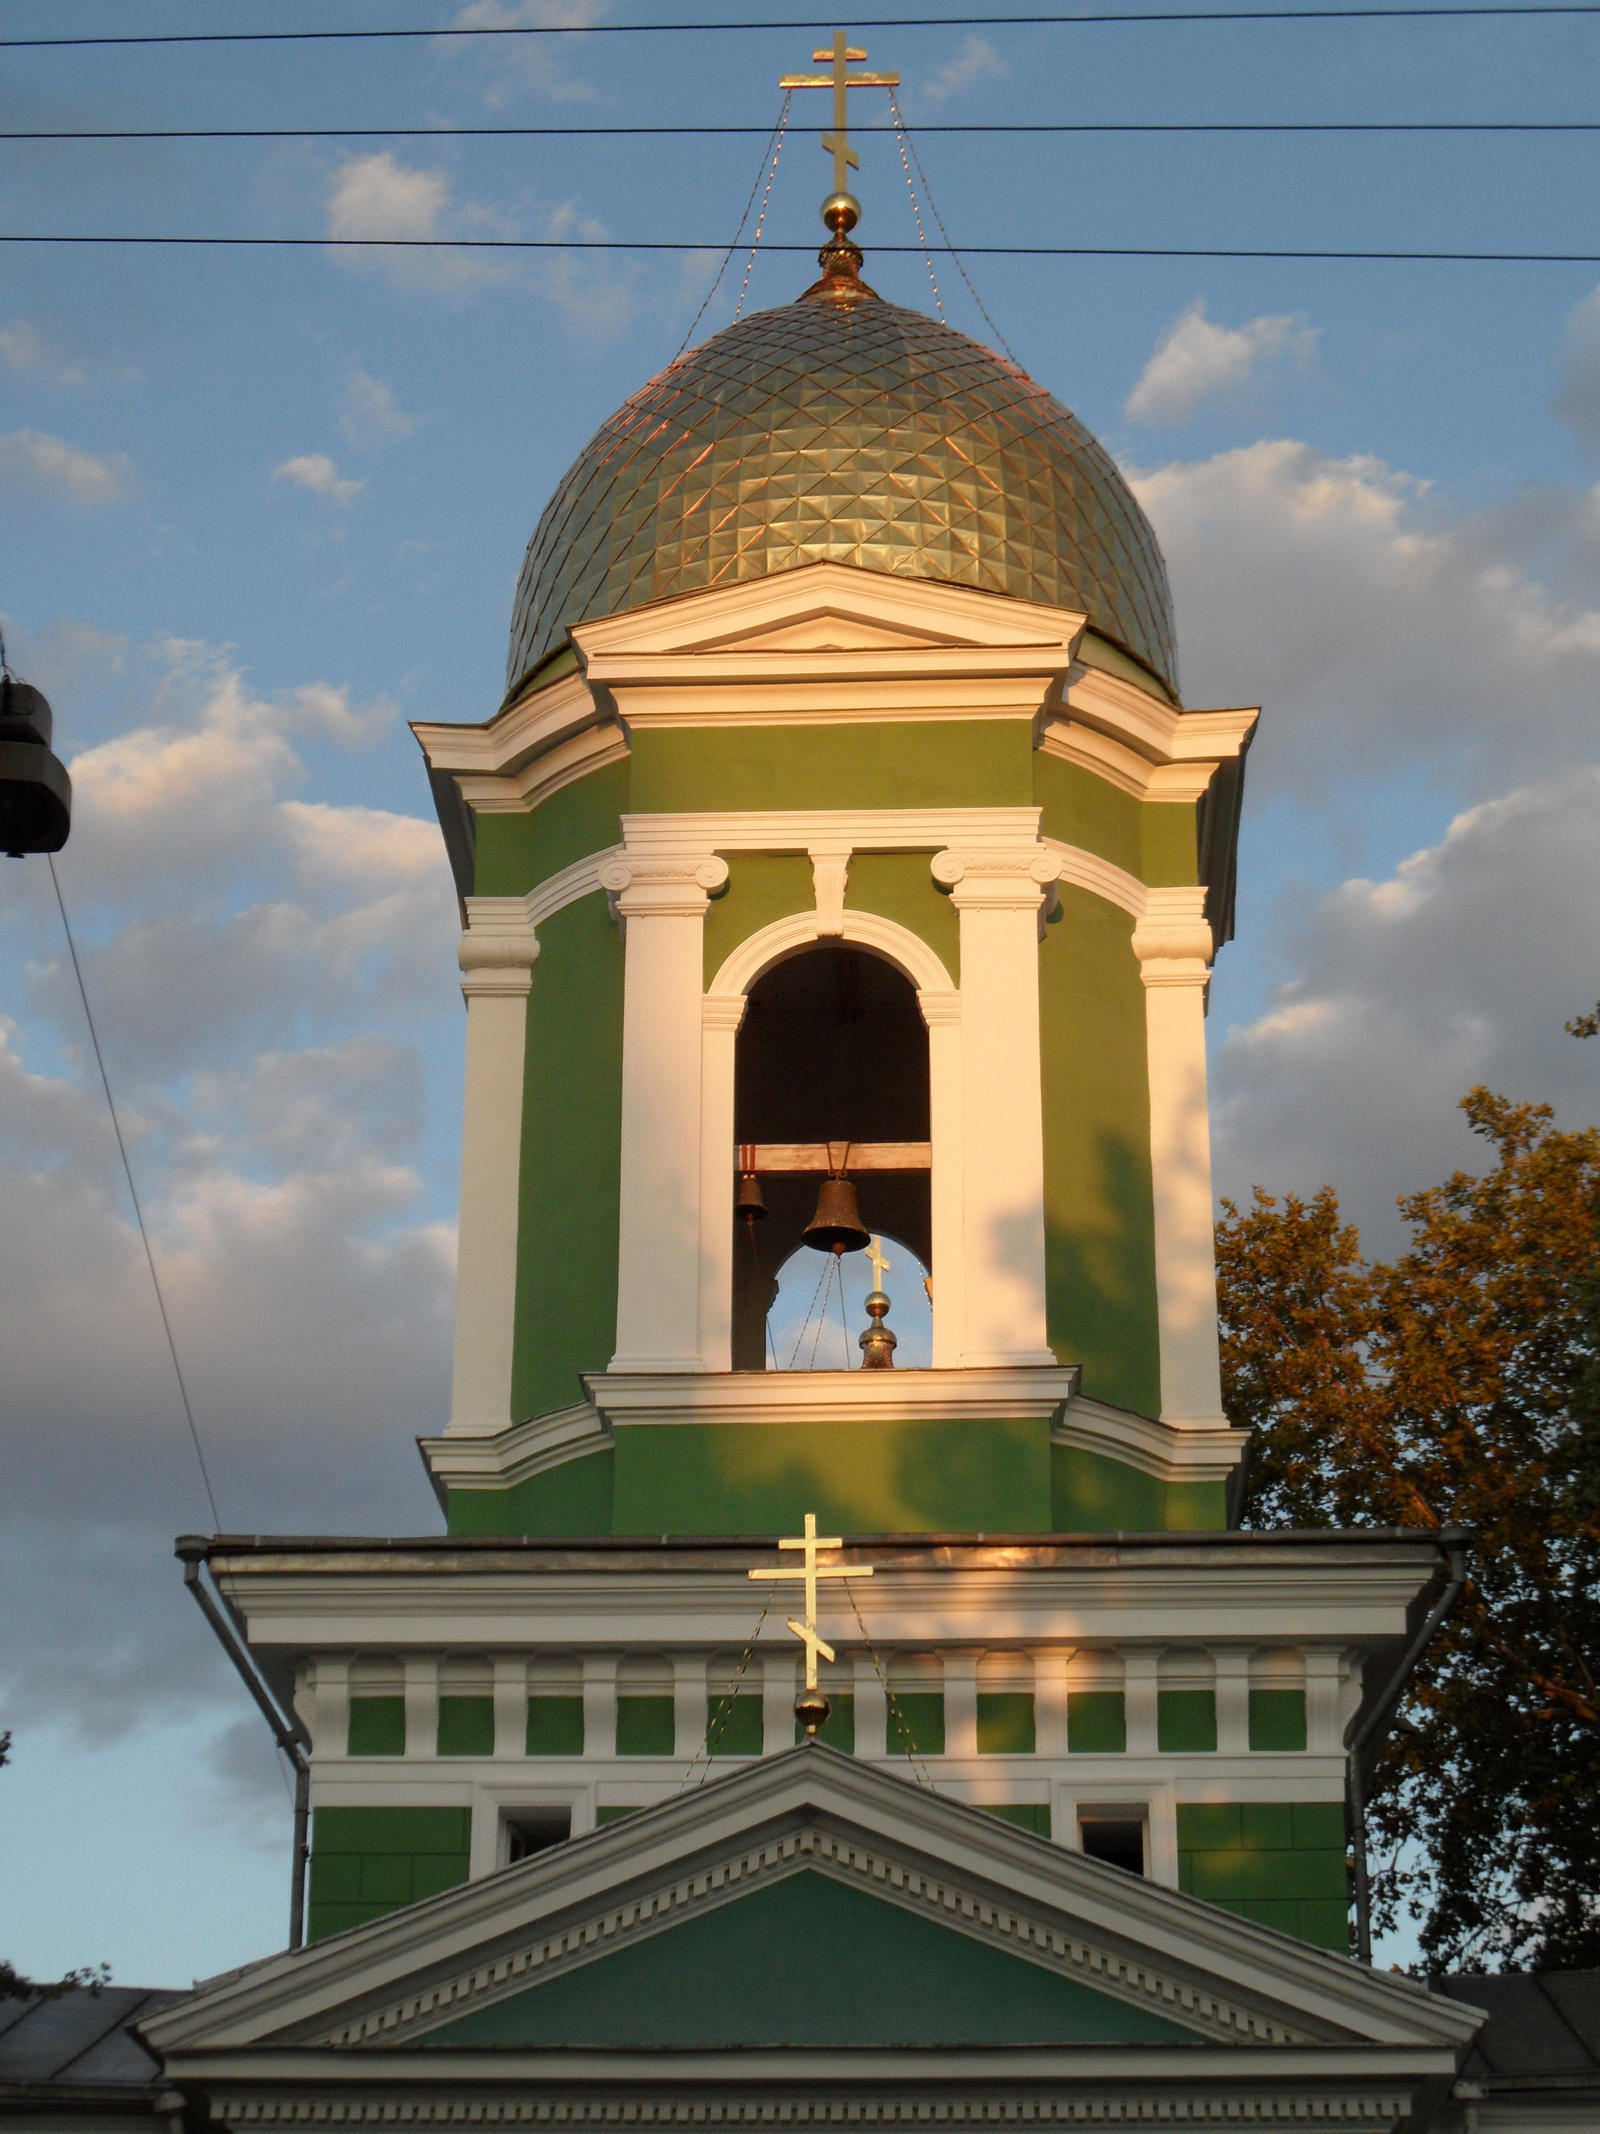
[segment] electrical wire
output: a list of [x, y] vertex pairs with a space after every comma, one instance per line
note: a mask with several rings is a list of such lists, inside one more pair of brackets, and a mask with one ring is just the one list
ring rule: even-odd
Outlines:
[[191, 1440], [216, 1531], [223, 1526], [200, 1437], [148, 1231], [85, 982], [53, 855], [47, 855], [56, 899], [117, 1144]]
[[[767, 166], [767, 155], [783, 132], [792, 100], [791, 92], [786, 92], [778, 119], [767, 135], [767, 144], [732, 241], [725, 250], [715, 277], [677, 348], [672, 360], [682, 355], [716, 293], [741, 238]], [[770, 198], [772, 179], [776, 171], [776, 153], [774, 153], [772, 171], [767, 180], [767, 194]]]
[[[715, 33], [720, 35], [831, 28], [833, 17], [794, 16], [735, 21], [539, 24], [102, 34], [43, 37], [0, 38], [0, 49], [65, 49], [450, 39], [577, 37]], [[1079, 27], [1119, 24], [1326, 22], [1430, 18], [1585, 17], [1600, 14], [1600, 0], [1535, 0], [1535, 4], [1376, 5], [1334, 8], [1056, 12], [855, 18], [856, 31], [965, 28], [983, 30], [1007, 27]]]
[[[676, 254], [718, 251], [716, 243], [686, 240], [417, 238], [71, 233], [0, 233], [0, 245], [228, 248], [264, 249], [621, 252]], [[1485, 264], [1600, 265], [1600, 252], [1544, 252], [1353, 248], [1196, 247], [977, 244], [956, 246], [947, 242], [928, 249], [960, 257], [1256, 260], [1294, 262], [1399, 262]], [[923, 256], [922, 246], [890, 243], [869, 246], [875, 256]], [[813, 254], [817, 247], [807, 243], [769, 243], [763, 248], [770, 254]]]
[[[328, 127], [291, 126], [176, 128], [0, 129], [0, 143], [104, 143], [263, 140], [685, 138], [771, 138], [772, 129], [742, 124], [640, 124], [604, 125], [412, 125]], [[939, 122], [918, 125], [920, 136], [1160, 136], [1427, 135], [1584, 135], [1600, 132], [1600, 121], [1526, 120], [1258, 121]], [[893, 124], [853, 126], [852, 137], [897, 136]]]

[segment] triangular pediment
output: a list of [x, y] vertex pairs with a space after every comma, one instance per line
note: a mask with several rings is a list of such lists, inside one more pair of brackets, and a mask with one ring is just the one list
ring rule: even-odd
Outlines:
[[812, 1744], [758, 1763], [516, 1866], [320, 1944], [213, 1983], [148, 2027], [170, 2065], [221, 2066], [237, 2053], [333, 2054], [347, 2070], [369, 2054], [437, 2070], [459, 2053], [700, 2050], [980, 2047], [1171, 2052], [1399, 2047], [1454, 2060], [1473, 2018], [1450, 2003], [1060, 1848], [879, 1768]]

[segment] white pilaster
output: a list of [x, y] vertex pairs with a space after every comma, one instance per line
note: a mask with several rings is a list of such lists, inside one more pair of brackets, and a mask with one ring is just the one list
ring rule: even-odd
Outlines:
[[703, 1654], [678, 1654], [673, 1656], [674, 1754], [681, 1763], [691, 1763], [706, 1745], [709, 1714], [709, 1689], [707, 1657]]
[[521, 898], [475, 898], [468, 901], [469, 925], [458, 950], [467, 1015], [454, 1365], [450, 1432], [487, 1436], [510, 1424], [527, 1005], [539, 945]]
[[869, 1653], [863, 1653], [857, 1658], [853, 1688], [854, 1701], [855, 1753], [858, 1757], [882, 1761], [887, 1755], [887, 1705], [883, 1683]]
[[1305, 1654], [1305, 1686], [1307, 1709], [1307, 1750], [1314, 1754], [1338, 1756], [1342, 1747], [1340, 1696], [1344, 1656], [1335, 1648], [1312, 1646]]
[[526, 1753], [528, 1703], [527, 1662], [519, 1655], [496, 1655], [493, 1663], [494, 1754], [497, 1760], [508, 1761], [522, 1757]]
[[[700, 1368], [703, 925], [710, 891], [727, 882], [727, 863], [709, 853], [623, 853], [600, 868], [600, 885], [613, 894], [626, 932], [624, 1007], [617, 1341], [612, 1370], [685, 1371]], [[723, 1160], [731, 1160], [731, 1130]]]
[[958, 1368], [964, 1346], [965, 1300], [963, 1220], [962, 1099], [962, 997], [958, 991], [920, 991], [917, 996], [928, 1034], [932, 1165], [930, 1183], [932, 1274], [932, 1363], [935, 1368]]
[[1036, 1651], [1034, 1659], [1036, 1755], [1041, 1759], [1065, 1759], [1068, 1754], [1068, 1689], [1071, 1649], [1063, 1647]]
[[1222, 1647], [1214, 1650], [1217, 1733], [1217, 1749], [1220, 1756], [1241, 1756], [1249, 1753], [1249, 1654], [1240, 1648]]
[[961, 1362], [965, 1366], [1053, 1362], [1046, 1340], [1043, 1144], [1038, 1011], [1038, 925], [1045, 887], [1059, 876], [1061, 860], [1040, 843], [1016, 847], [942, 851], [931, 862], [935, 879], [949, 888], [961, 923], [963, 1220], [966, 1274]]
[[1155, 1756], [1158, 1752], [1158, 1654], [1153, 1649], [1125, 1649], [1123, 1657], [1123, 1680], [1126, 1752], [1129, 1756]]
[[345, 1757], [348, 1752], [350, 1690], [350, 1667], [348, 1656], [319, 1654], [316, 1661], [316, 1677], [313, 1695], [313, 1717], [310, 1725], [313, 1753], [319, 1757]]
[[618, 1657], [614, 1654], [588, 1655], [583, 1659], [582, 1688], [584, 1718], [584, 1752], [586, 1759], [614, 1759], [616, 1752], [617, 1681]]
[[1203, 915], [1204, 889], [1151, 889], [1146, 912], [1132, 935], [1146, 993], [1147, 1047], [1162, 1419], [1170, 1423], [1201, 1422], [1211, 1427], [1224, 1420], [1221, 1408], [1205, 1036], [1205, 992], [1213, 949], [1211, 930]]
[[[792, 1647], [767, 1651], [762, 1658], [763, 1754], [770, 1755], [793, 1745], [795, 1726], [794, 1704], [797, 1691], [797, 1671]], [[834, 1671], [841, 1676], [848, 1675], [847, 1667], [840, 1667]]]
[[699, 1352], [701, 1369], [723, 1373], [731, 1369], [731, 1313], [732, 1279], [736, 1044], [746, 1005], [746, 997], [711, 996], [702, 1001], [702, 1019]]
[[405, 1753], [408, 1760], [431, 1759], [437, 1755], [438, 1710], [438, 1662], [432, 1655], [406, 1657], [404, 1664]]
[[943, 1670], [944, 1698], [945, 1755], [950, 1758], [969, 1759], [977, 1755], [977, 1662], [972, 1653], [952, 1653], [945, 1657]]

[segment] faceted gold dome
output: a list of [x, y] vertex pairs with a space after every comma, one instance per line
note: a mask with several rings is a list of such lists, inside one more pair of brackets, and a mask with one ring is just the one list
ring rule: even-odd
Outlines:
[[563, 479], [529, 543], [514, 606], [507, 682], [513, 690], [577, 623], [668, 597], [774, 574], [824, 559], [1087, 612], [1091, 628], [1136, 658], [1176, 694], [1176, 668], [1168, 577], [1153, 531], [1110, 456], [1069, 411], [1013, 364], [966, 336], [854, 284], [847, 302], [825, 281], [792, 303], [752, 315], [683, 355], [630, 398], [593, 438]]

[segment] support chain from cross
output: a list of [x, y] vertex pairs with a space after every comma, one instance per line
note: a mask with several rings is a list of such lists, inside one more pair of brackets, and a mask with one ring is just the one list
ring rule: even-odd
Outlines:
[[815, 1513], [805, 1513], [803, 1536], [779, 1538], [778, 1549], [804, 1551], [803, 1564], [795, 1569], [763, 1567], [749, 1569], [747, 1576], [753, 1580], [802, 1579], [805, 1591], [805, 1621], [787, 1617], [787, 1629], [802, 1641], [805, 1651], [806, 1676], [804, 1693], [796, 1702], [796, 1712], [811, 1737], [828, 1716], [829, 1703], [818, 1687], [817, 1663], [819, 1655], [831, 1663], [837, 1658], [834, 1650], [817, 1631], [817, 1583], [822, 1579], [873, 1575], [872, 1565], [822, 1565], [817, 1562], [818, 1551], [842, 1548], [842, 1537], [818, 1537]]

